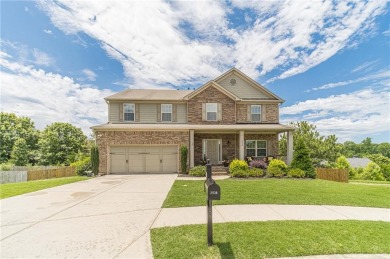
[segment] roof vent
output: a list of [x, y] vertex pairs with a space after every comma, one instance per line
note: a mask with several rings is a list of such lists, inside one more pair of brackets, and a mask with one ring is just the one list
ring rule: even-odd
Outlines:
[[235, 85], [236, 83], [236, 79], [232, 78], [231, 80], [230, 78], [230, 83], [231, 85]]

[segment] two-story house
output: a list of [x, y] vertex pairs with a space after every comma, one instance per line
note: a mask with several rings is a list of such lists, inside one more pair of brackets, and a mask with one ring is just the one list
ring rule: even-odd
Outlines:
[[292, 159], [292, 138], [293, 128], [279, 123], [279, 106], [283, 100], [234, 67], [225, 73], [195, 90], [137, 90], [129, 89], [105, 98], [108, 105], [108, 123], [92, 127], [96, 136], [96, 140], [100, 153], [100, 173], [168, 173], [179, 172], [180, 146], [185, 144], [188, 148], [189, 166], [199, 165], [204, 157], [210, 160], [212, 164], [221, 164], [226, 157], [230, 159], [236, 158], [243, 159], [248, 156], [260, 158], [279, 155], [278, 150], [278, 133], [288, 132], [288, 150], [286, 159], [289, 164]]

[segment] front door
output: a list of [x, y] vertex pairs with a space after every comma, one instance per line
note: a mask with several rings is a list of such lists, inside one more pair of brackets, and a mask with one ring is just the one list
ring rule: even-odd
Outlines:
[[205, 140], [206, 154], [207, 159], [210, 159], [211, 164], [219, 164], [220, 162], [220, 150], [221, 140], [207, 139], [209, 140]]

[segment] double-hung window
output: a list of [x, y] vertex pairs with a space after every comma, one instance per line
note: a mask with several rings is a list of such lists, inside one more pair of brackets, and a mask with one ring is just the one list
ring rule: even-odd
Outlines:
[[267, 155], [267, 142], [264, 140], [247, 140], [246, 143], [246, 153], [248, 157], [266, 157]]
[[161, 121], [164, 122], [171, 122], [172, 120], [172, 104], [161, 104]]
[[254, 122], [260, 122], [261, 120], [261, 105], [251, 105], [251, 121]]
[[218, 107], [217, 103], [206, 103], [206, 120], [209, 121], [216, 121], [217, 119], [217, 112]]
[[135, 104], [131, 103], [124, 103], [123, 106], [123, 115], [124, 121], [135, 121]]

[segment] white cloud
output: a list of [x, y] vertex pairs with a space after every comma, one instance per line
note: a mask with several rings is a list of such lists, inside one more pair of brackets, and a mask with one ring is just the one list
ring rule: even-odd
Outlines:
[[89, 81], [95, 81], [97, 76], [97, 74], [91, 70], [89, 69], [83, 69], [82, 72], [86, 77]]
[[33, 60], [32, 61], [33, 63], [38, 65], [49, 66], [53, 65], [55, 61], [54, 60], [51, 56], [44, 52], [38, 49], [34, 48], [32, 51]]
[[[216, 76], [234, 65], [250, 76], [255, 77], [268, 74], [272, 71], [280, 71], [279, 75], [269, 81], [292, 76], [303, 72], [323, 62], [344, 48], [357, 44], [356, 35], [364, 39], [366, 33], [373, 27], [375, 18], [386, 11], [386, 1], [359, 1], [351, 3], [340, 1], [235, 1], [228, 3], [221, 1], [148, 1], [48, 1], [41, 0], [38, 5], [48, 14], [55, 26], [69, 34], [85, 33], [101, 42], [108, 54], [121, 62], [127, 77], [131, 78], [137, 87], [146, 88], [157, 86], [199, 84]], [[255, 15], [244, 19], [252, 18], [253, 26], [234, 29], [230, 25], [229, 17], [234, 15], [234, 8], [251, 10]]]
[[365, 63], [359, 66], [352, 70], [352, 73], [361, 72], [366, 72], [371, 70], [375, 68], [380, 60], [375, 60], [373, 61], [365, 62]]
[[52, 31], [48, 29], [44, 29], [44, 31], [43, 29], [44, 33], [51, 35], [54, 33]]
[[107, 107], [103, 98], [113, 93], [109, 90], [101, 90], [85, 85], [75, 83], [73, 79], [29, 66], [7, 60], [7, 56], [2, 55], [0, 62], [2, 69], [0, 73], [1, 83], [1, 110], [5, 112], [11, 112], [32, 118], [38, 128], [42, 130], [45, 126], [54, 122], [68, 122], [78, 127], [82, 128], [85, 134], [89, 135], [90, 131], [89, 127], [107, 121]]
[[318, 130], [324, 135], [328, 135], [335, 134], [341, 142], [362, 134], [371, 135], [390, 131], [390, 92], [386, 89], [375, 91], [371, 89], [364, 89], [366, 90], [357, 91], [349, 94], [333, 95], [327, 98], [321, 98], [314, 100], [303, 101], [288, 107], [281, 107], [280, 112], [284, 122], [299, 120], [306, 120], [316, 125]]

